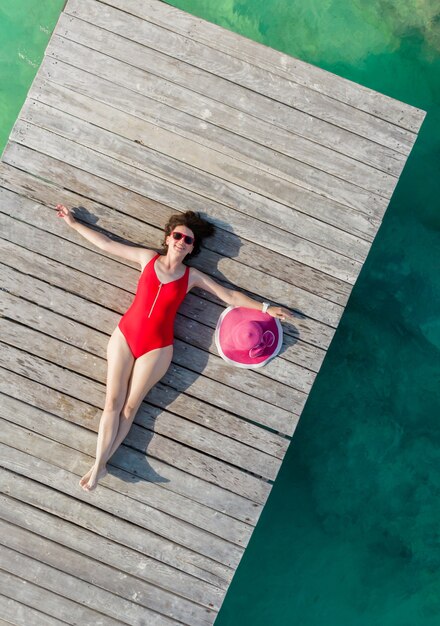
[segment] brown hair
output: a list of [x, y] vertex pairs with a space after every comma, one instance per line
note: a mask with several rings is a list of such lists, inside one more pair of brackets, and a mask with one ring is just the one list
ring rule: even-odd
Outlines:
[[161, 254], [166, 254], [168, 247], [165, 242], [167, 238], [175, 228], [176, 226], [183, 225], [190, 229], [193, 233], [195, 238], [193, 251], [187, 255], [187, 259], [197, 256], [200, 253], [202, 240], [213, 235], [215, 231], [215, 226], [210, 222], [202, 218], [199, 213], [192, 211], [187, 211], [182, 213], [173, 214], [165, 225], [164, 239], [162, 245]]

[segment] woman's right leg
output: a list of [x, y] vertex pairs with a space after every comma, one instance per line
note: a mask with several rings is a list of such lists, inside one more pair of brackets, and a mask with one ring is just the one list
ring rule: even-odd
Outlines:
[[95, 488], [98, 479], [106, 473], [105, 462], [117, 433], [119, 425], [119, 416], [124, 405], [127, 393], [129, 380], [131, 375], [135, 359], [122, 332], [116, 327], [109, 340], [107, 351], [107, 376], [105, 406], [100, 421], [98, 433], [95, 464], [80, 480], [80, 484], [83, 489], [89, 491]]

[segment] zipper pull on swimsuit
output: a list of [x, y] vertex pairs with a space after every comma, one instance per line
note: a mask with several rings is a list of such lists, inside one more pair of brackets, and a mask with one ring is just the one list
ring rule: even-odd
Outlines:
[[177, 311], [187, 292], [190, 267], [186, 267], [184, 275], [178, 279], [164, 283], [159, 280], [154, 265], [161, 254], [157, 254], [146, 265], [139, 279], [135, 297], [130, 307], [122, 317], [118, 325], [126, 340], [134, 357], [137, 358], [152, 350], [172, 345], [174, 341], [174, 322]]

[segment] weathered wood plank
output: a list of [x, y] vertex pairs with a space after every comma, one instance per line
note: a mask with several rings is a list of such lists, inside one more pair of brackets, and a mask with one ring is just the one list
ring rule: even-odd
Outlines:
[[[310, 202], [310, 207], [317, 205], [316, 215], [323, 220], [307, 216], [277, 202], [223, 180], [220, 184], [218, 179], [186, 165], [147, 147], [114, 135], [108, 131], [100, 130], [95, 126], [59, 112], [54, 116], [38, 116], [37, 111], [38, 105], [30, 102], [22, 110], [22, 121], [17, 122], [11, 135], [13, 140], [27, 142], [32, 136], [36, 143], [44, 141], [49, 145], [65, 140], [75, 141], [76, 145], [87, 150], [91, 149], [96, 153], [116, 163], [122, 164], [148, 175], [154, 174], [175, 187], [180, 186], [192, 193], [196, 193], [213, 202], [221, 203], [233, 224], [238, 209], [245, 216], [260, 220], [254, 222], [254, 230], [265, 229], [269, 226], [277, 229], [278, 238], [285, 240], [286, 244], [293, 245], [296, 237], [300, 237], [307, 245], [315, 244], [320, 248], [322, 257], [329, 250], [340, 255], [339, 264], [345, 262], [348, 268], [357, 267], [365, 260], [369, 244], [357, 236], [339, 229], [327, 222], [338, 222], [338, 212], [336, 206], [323, 207], [324, 201], [320, 196]], [[370, 223], [368, 218], [363, 219], [360, 213], [352, 212], [365, 224]], [[347, 226], [341, 225], [342, 229], [354, 229], [354, 225]], [[287, 234], [289, 225], [294, 234]], [[30, 125], [33, 121], [38, 122], [40, 126]], [[343, 222], [343, 217], [339, 214], [339, 222]], [[27, 109], [32, 106], [32, 115]], [[44, 119], [52, 121], [45, 124]]]
[[[321, 193], [351, 206], [355, 204], [361, 208], [367, 201], [369, 210], [375, 209], [375, 214], [380, 216], [386, 207], [386, 200], [391, 194], [396, 184], [395, 177], [296, 136], [294, 146], [285, 143], [286, 133], [277, 141], [271, 135], [271, 146], [265, 145], [232, 131], [233, 127], [239, 132], [233, 114], [227, 127], [217, 125], [170, 106], [166, 103], [133, 91], [119, 84], [116, 90], [114, 83], [94, 73], [93, 84], [90, 80], [90, 73], [47, 56], [32, 86], [31, 94], [40, 92], [43, 99], [46, 83], [56, 92], [74, 94], [76, 98], [82, 95], [130, 114], [202, 145], [250, 164], [254, 167]], [[255, 128], [250, 115], [242, 124], [249, 123], [251, 136], [263, 132], [260, 127]], [[298, 141], [304, 144], [298, 147]]]
[[[44, 398], [44, 385], [1, 368], [4, 378], [0, 387], [3, 394], [9, 394], [10, 400], [4, 400], [4, 417], [43, 436], [50, 437], [51, 430], [57, 433], [57, 441], [68, 444], [70, 436], [80, 451], [92, 457], [94, 453], [95, 439], [87, 430], [91, 430], [90, 424], [99, 411], [54, 390]], [[110, 465], [124, 471], [120, 473], [127, 478], [124, 472], [131, 473], [139, 481], [144, 481], [141, 492], [157, 491], [155, 480], [159, 476], [166, 478], [160, 484], [161, 489], [178, 496], [177, 500], [184, 502], [186, 498], [221, 513], [227, 513], [230, 518], [239, 520], [248, 524], [255, 525], [261, 512], [262, 506], [221, 486], [216, 486], [173, 466], [169, 467], [149, 454], [146, 463], [144, 438], [136, 436], [143, 433], [136, 423], [132, 432], [122, 445], [121, 451], [112, 457]], [[28, 408], [19, 419], [10, 416], [11, 407], [17, 406], [17, 402], [31, 403], [34, 397], [34, 407], [32, 411]], [[75, 466], [75, 471], [82, 475], [90, 465], [90, 460], [82, 460], [82, 467]], [[66, 408], [70, 419], [65, 419]]]
[[[153, 433], [172, 439], [180, 444], [187, 445], [205, 454], [210, 454], [221, 460], [257, 475], [274, 481], [279, 469], [280, 460], [226, 436], [222, 436], [209, 429], [191, 423], [187, 424], [182, 418], [168, 411], [161, 410], [148, 404], [143, 406], [138, 421], [142, 426]], [[77, 433], [74, 429], [71, 434], [72, 438], [71, 443], [72, 448], [74, 443], [79, 450], [83, 450], [81, 437], [83, 430]], [[137, 449], [150, 434], [143, 435], [135, 425], [132, 440], [137, 441]], [[39, 389], [33, 389], [36, 394], [34, 402], [41, 406]], [[179, 516], [180, 505], [178, 496], [174, 505], [176, 509], [175, 515]], [[23, 388], [27, 390], [30, 384], [27, 380], [21, 381]], [[65, 440], [56, 439], [68, 444], [69, 438], [66, 434]], [[10, 376], [7, 375], [9, 386], [13, 386], [9, 381]], [[212, 421], [210, 415], [206, 421]], [[234, 530], [232, 525], [228, 532]], [[19, 382], [16, 378], [12, 377], [15, 382]], [[26, 422], [25, 427], [31, 427]], [[14, 393], [12, 388], [9, 393]], [[160, 499], [160, 494], [156, 497]]]
[[[0, 570], [0, 589], [4, 592], [0, 594], [0, 613], [4, 619], [0, 619], [1, 626], [9, 626], [12, 624], [16, 626], [54, 626], [59, 626], [64, 623], [72, 623], [59, 620], [42, 611], [37, 610], [33, 608], [33, 604], [41, 604], [41, 596], [46, 594], [45, 601], [50, 606], [55, 595], [51, 594], [52, 597], [48, 597], [47, 592], [43, 592], [40, 587], [28, 583], [17, 577]], [[105, 623], [97, 621], [96, 625], [104, 626]], [[112, 626], [114, 626], [118, 623], [114, 621]], [[0, 557], [2, 553], [2, 549], [0, 547]], [[41, 608], [45, 608], [44, 603]], [[66, 611], [67, 607], [61, 611]], [[96, 613], [95, 616], [100, 617]]]
[[166, 589], [208, 608], [219, 610], [223, 595], [222, 589], [178, 570], [150, 557], [125, 547], [114, 541], [108, 541], [106, 538], [65, 520], [61, 525], [59, 519], [25, 503], [0, 495], [0, 517], [10, 523], [28, 530], [60, 544], [138, 578]]
[[[150, 391], [148, 400], [152, 405], [169, 411], [183, 418], [194, 422], [265, 453], [283, 459], [288, 443], [287, 439], [269, 431], [244, 421], [232, 414], [211, 406], [208, 412], [203, 403], [185, 393], [179, 394], [172, 388], [163, 383], [160, 383]], [[32, 299], [44, 307], [50, 301], [52, 310], [62, 311], [62, 305], [65, 300], [64, 292], [3, 266], [2, 270], [3, 288], [9, 295], [3, 294], [2, 315], [21, 321], [21, 315], [11, 315], [7, 313], [6, 304], [8, 297], [13, 298], [12, 292], [21, 296], [32, 293]], [[64, 323], [58, 336], [65, 342], [98, 356], [104, 355], [108, 337], [97, 330], [91, 334], [89, 328], [71, 318], [67, 323], [64, 315]], [[44, 332], [53, 336], [54, 332], [49, 320], [58, 314], [48, 311], [46, 307], [41, 315], [41, 309], [35, 310], [35, 323], [42, 329], [41, 323], [44, 319]]]
[[[2, 435], [3, 442], [25, 452], [37, 450], [39, 458], [74, 473], [79, 473], [79, 464], [83, 466], [82, 475], [91, 465], [90, 454], [85, 454], [83, 446], [90, 453], [90, 434], [84, 435], [81, 429], [72, 424], [61, 423], [58, 435], [58, 420], [54, 420], [42, 412], [37, 412], [43, 423], [38, 428], [32, 427], [31, 418], [36, 414], [18, 401], [4, 397], [5, 406], [2, 407], [1, 416], [6, 420], [3, 425], [6, 431]], [[161, 489], [161, 483], [167, 480], [159, 475], [152, 474], [150, 483], [142, 483], [140, 487], [131, 485], [134, 476], [141, 478], [136, 470], [142, 462], [146, 464], [145, 458], [130, 452], [128, 456], [132, 462], [129, 468], [133, 476], [128, 476], [123, 470], [115, 474], [122, 480], [117, 480], [111, 475], [105, 478], [103, 483], [118, 493], [134, 498], [165, 513], [183, 521], [190, 521], [194, 526], [211, 532], [216, 536], [238, 545], [244, 545], [251, 531], [250, 518], [245, 522], [234, 520], [232, 516], [226, 516], [220, 511], [213, 512], [211, 508], [199, 504], [194, 501], [167, 490]], [[20, 410], [24, 413], [16, 418], [13, 412], [14, 408]], [[53, 426], [52, 439], [50, 439], [49, 425]], [[118, 453], [118, 459], [126, 453]], [[19, 440], [13, 441], [14, 434]], [[124, 478], [128, 485], [121, 483]], [[68, 440], [67, 433], [73, 438]]]
[[[176, 92], [178, 86], [184, 87], [185, 92], [180, 95], [188, 97], [191, 89], [191, 96], [199, 106], [199, 111], [213, 123], [217, 121], [217, 112], [226, 106], [243, 114], [248, 114], [249, 91], [226, 80], [221, 89], [221, 102], [217, 105], [211, 94], [220, 91], [217, 77], [185, 63], [180, 63], [170, 57], [98, 28], [84, 24], [89, 36], [82, 38], [82, 28], [73, 33], [70, 25], [74, 19], [64, 17], [63, 20], [69, 20], [69, 26], [59, 33], [65, 37], [53, 36], [46, 51], [49, 56], [75, 65], [80, 51], [80, 44], [87, 46], [91, 64], [94, 69], [97, 58], [95, 51], [101, 53], [100, 63], [109, 65], [108, 49], [110, 45], [118, 50], [117, 55], [111, 57], [111, 66], [119, 80], [124, 80], [124, 86], [136, 85], [137, 90], [147, 95], [152, 87], [149, 83], [157, 84], [160, 77], [168, 82], [168, 91]], [[318, 124], [316, 119], [279, 102], [276, 107], [273, 101], [256, 93], [252, 93], [252, 113], [258, 123], [265, 122], [272, 128], [278, 128], [300, 136], [386, 172], [399, 176], [405, 162], [405, 155], [386, 146], [382, 146], [356, 134], [323, 121]], [[129, 81], [119, 77], [125, 73]], [[100, 75], [105, 77], [104, 71], [100, 69]], [[112, 73], [106, 75], [114, 81]], [[188, 111], [182, 104], [179, 108]], [[93, 29], [93, 38], [89, 35]], [[75, 40], [70, 39], [74, 34]]]
[[155, 24], [172, 30], [217, 50], [225, 52], [259, 67], [338, 100], [417, 133], [426, 112], [336, 75], [310, 64], [233, 32], [164, 3], [148, 0], [139, 3], [135, 0], [101, 0], [101, 2], [123, 10]]
[[[231, 568], [237, 568], [243, 552], [243, 548], [212, 535], [208, 532], [193, 526], [189, 523], [178, 520], [132, 498], [125, 496], [102, 484], [100, 489], [96, 489], [93, 493], [86, 493], [78, 485], [78, 477], [70, 472], [30, 454], [25, 453], [17, 449], [1, 443], [0, 448], [2, 455], [1, 461], [2, 467], [23, 475], [29, 478], [37, 476], [40, 482], [55, 489], [62, 483], [64, 493], [74, 495], [76, 499], [90, 500], [94, 506], [111, 513], [115, 517], [122, 519], [160, 536], [168, 542], [172, 542]], [[24, 430], [22, 429], [21, 437], [25, 437]], [[6, 421], [1, 426], [5, 427]]]
[[[70, 93], [81, 94], [147, 121], [199, 142], [222, 153], [231, 155], [273, 172], [281, 177], [294, 180], [301, 178], [303, 186], [313, 182], [313, 190], [319, 190], [351, 204], [353, 200], [348, 201], [347, 190], [357, 188], [356, 197], [360, 193], [359, 188], [388, 199], [397, 183], [394, 176], [299, 136], [285, 131], [261, 121], [257, 124], [252, 116], [243, 113], [239, 116], [220, 110], [217, 116], [218, 125], [200, 117], [196, 117], [197, 110], [183, 111], [166, 103], [172, 101], [172, 94], [167, 98], [155, 99], [156, 88], [150, 97], [119, 84], [116, 89], [110, 78], [103, 78], [95, 74], [91, 84], [89, 72], [47, 56], [33, 84], [37, 88], [40, 83], [47, 80], [56, 88], [68, 89]], [[270, 129], [270, 145], [266, 138]], [[325, 183], [333, 181], [331, 189]]]
[[[120, 626], [121, 622], [110, 617], [103, 615], [65, 597], [59, 595], [19, 577], [0, 569], [0, 587], [4, 595], [0, 595], [0, 614], [12, 624], [19, 626], [60, 626], [60, 624], [93, 624], [97, 626]], [[0, 619], [0, 624], [7, 623]], [[0, 547], [1, 554], [3, 547]]]
[[[264, 503], [270, 489], [268, 482], [248, 474], [242, 470], [192, 449], [173, 440], [152, 432], [151, 418], [144, 403], [139, 410], [135, 419], [136, 423], [148, 429], [132, 427], [132, 431], [126, 442], [133, 444], [133, 438], [138, 442], [134, 446], [144, 452], [148, 446], [148, 457], [156, 458], [192, 475], [237, 494], [257, 503]], [[47, 364], [39, 357], [18, 350], [3, 343], [0, 363], [2, 367], [41, 382], [52, 390], [56, 391], [87, 403], [92, 403], [95, 408], [104, 404], [104, 385], [90, 381], [85, 387], [85, 378], [54, 364]], [[95, 412], [96, 417], [89, 427], [96, 432], [98, 428], [98, 412]], [[91, 455], [96, 442], [92, 436], [89, 440]], [[150, 473], [149, 479], [154, 478], [154, 473]]]
[[6, 521], [0, 520], [0, 541], [17, 552], [32, 558], [45, 565], [56, 568], [70, 576], [74, 576], [86, 583], [93, 585], [94, 593], [100, 593], [102, 589], [116, 596], [115, 605], [121, 600], [134, 602], [146, 611], [145, 620], [150, 610], [173, 620], [173, 623], [180, 623], [207, 626], [213, 622], [214, 612], [210, 608], [198, 605], [129, 574], [118, 570], [77, 551], [47, 539], [40, 532], [36, 534]]
[[[37, 161], [26, 147], [13, 143], [13, 152], [19, 155], [21, 163], [27, 162], [33, 176], [5, 163], [0, 163], [0, 183], [5, 189], [9, 189], [22, 197], [28, 198], [53, 209], [60, 200], [69, 207], [82, 206], [86, 203], [88, 210], [93, 212], [93, 221], [107, 229], [117, 232], [137, 245], [155, 248], [160, 240], [164, 225], [175, 210], [124, 188], [39, 153]], [[259, 271], [271, 278], [276, 278], [343, 306], [348, 299], [349, 291], [348, 284], [265, 248], [243, 240], [219, 226], [214, 237], [205, 241], [200, 265], [195, 258], [191, 263], [215, 277], [222, 279], [223, 274], [216, 274], [216, 266], [220, 269], [234, 261], [242, 266], [242, 273], [251, 268]], [[46, 220], [45, 228], [70, 240], [75, 240], [66, 229], [57, 228], [53, 220]], [[47, 183], [39, 178], [49, 169], [58, 181], [62, 182], [62, 187]], [[87, 240], [82, 239], [82, 246], [96, 250]], [[206, 254], [213, 254], [211, 262], [202, 262]], [[77, 194], [67, 190], [64, 186], [75, 189]], [[269, 278], [259, 275], [260, 283]], [[87, 221], [88, 216], [81, 215], [82, 221]]]
[[[219, 50], [213, 51], [211, 47], [179, 34], [168, 27], [163, 28], [152, 23], [92, 0], [69, 0], [65, 12], [74, 15], [101, 28], [107, 33], [115, 33], [129, 40], [154, 49], [184, 63], [216, 75], [217, 83], [220, 78], [228, 81], [228, 91], [234, 91], [233, 87], [238, 86], [258, 93], [258, 97], [270, 98], [272, 107], [277, 115], [279, 104], [287, 105], [304, 113], [352, 132], [408, 155], [416, 137], [414, 133], [341, 102], [316, 91], [312, 92], [307, 88]], [[223, 98], [223, 90], [219, 83], [214, 92]], [[138, 54], [131, 59], [134, 66], [137, 62]]]
[[32, 506], [37, 509], [46, 511], [62, 520], [71, 522], [80, 528], [84, 528], [105, 539], [133, 550], [144, 558], [149, 557], [178, 570], [189, 574], [196, 580], [204, 581], [220, 589], [226, 589], [233, 575], [232, 569], [177, 544], [171, 544], [163, 538], [94, 506], [21, 475], [4, 469], [0, 469], [0, 488], [4, 494], [13, 494], [14, 498]]
[[[190, 348], [184, 346], [182, 342], [176, 341], [176, 349], [174, 362], [178, 362], [192, 370], [198, 371], [206, 376], [210, 376], [210, 372], [216, 366], [221, 367], [219, 380], [230, 384], [235, 380], [234, 386], [238, 389], [246, 390], [247, 383], [252, 384], [252, 380], [256, 385], [261, 380], [261, 376], [267, 377], [264, 398], [269, 401], [277, 395], [282, 394], [282, 390], [276, 378], [276, 368], [271, 370], [270, 378], [264, 373], [248, 372], [244, 374], [238, 373], [236, 369], [229, 366], [217, 357], [211, 337], [209, 338], [212, 348], [213, 354], [209, 354], [191, 345], [190, 352], [186, 351], [186, 364], [181, 361], [183, 352]], [[11, 239], [16, 235], [18, 241], [20, 238], [20, 230], [31, 235], [29, 228], [20, 222], [10, 223], [8, 219], [0, 214], [0, 223], [16, 233], [10, 235]], [[304, 400], [304, 388], [308, 387], [307, 382], [308, 375], [306, 371], [303, 382], [297, 390], [295, 383], [292, 384], [293, 388], [292, 398], [294, 402], [293, 406], [300, 406]], [[103, 287], [104, 291], [101, 302], [105, 306], [110, 310], [113, 306], [112, 302], [121, 295], [117, 292], [112, 296], [108, 292], [108, 298], [104, 297], [106, 292], [112, 291], [108, 284], [91, 280], [98, 283]], [[68, 251], [69, 245], [65, 242], [61, 247], [59, 240], [54, 238], [54, 250], [58, 249], [61, 263], [63, 257]], [[39, 241], [35, 236], [32, 246], [43, 250], [42, 241], [47, 237], [47, 233], [41, 232]], [[185, 332], [190, 339], [192, 332], [188, 323], [183, 326]], [[294, 375], [299, 373], [295, 366], [287, 364], [287, 369], [291, 368], [291, 374]], [[114, 315], [111, 325], [111, 331], [116, 325], [117, 319]], [[88, 307], [88, 302], [84, 300], [79, 303], [79, 306]], [[71, 268], [67, 268], [67, 275], [71, 274]], [[122, 294], [122, 299], [127, 300], [126, 294]], [[79, 278], [79, 282], [84, 282], [84, 278]], [[257, 397], [262, 397], [260, 393], [256, 392]], [[280, 406], [284, 406], [281, 400]], [[128, 301], [125, 308], [129, 306]], [[246, 382], [241, 382], [242, 378]]]
[[[177, 132], [172, 116], [167, 128], [158, 123], [150, 104], [151, 100], [144, 99], [144, 113], [140, 116], [131, 111], [133, 100], [131, 93], [126, 90], [127, 105], [120, 109], [114, 106], [112, 96], [108, 96], [108, 104], [103, 102], [103, 94], [96, 82], [89, 88], [90, 94], [84, 95], [53, 82], [53, 73], [59, 73], [59, 81], [62, 81], [62, 64], [58, 62], [49, 80], [36, 79], [28, 96], [42, 104], [49, 105], [106, 129], [168, 155], [182, 162], [203, 170], [213, 175], [253, 190], [306, 213], [320, 217], [327, 206], [329, 216], [332, 209], [342, 218], [337, 223], [338, 228], [349, 232], [369, 241], [374, 235], [389, 199], [366, 191], [358, 186], [319, 170], [302, 165], [300, 161], [278, 155], [277, 159], [266, 157], [267, 149], [260, 147], [262, 161], [257, 160], [258, 152], [255, 144], [230, 133], [223, 132], [221, 138], [213, 146], [200, 139], [194, 132], [186, 137]], [[224, 152], [225, 140], [230, 135], [238, 145], [236, 151]], [[241, 147], [244, 142], [250, 157], [243, 159]], [[313, 209], [313, 202], [321, 204], [319, 213]], [[34, 105], [29, 108], [31, 122]], [[121, 100], [120, 88], [116, 92]], [[20, 116], [25, 118], [25, 109]], [[116, 94], [113, 87], [111, 95]], [[95, 97], [99, 92], [100, 100]], [[278, 162], [282, 168], [277, 167]]]
[[2, 565], [5, 570], [21, 578], [90, 608], [103, 614], [127, 624], [140, 625], [145, 623], [145, 618], [153, 626], [174, 626], [177, 622], [136, 603], [125, 599], [99, 588], [76, 577], [67, 574], [36, 560], [3, 546], [2, 555]]
[[[3, 230], [8, 233], [8, 240], [21, 245], [24, 241], [29, 248], [37, 252], [41, 251], [67, 266], [77, 268], [77, 258], [81, 258], [81, 271], [126, 291], [131, 284], [135, 287], [140, 275], [140, 265], [130, 264], [136, 271], [128, 270], [131, 280], [127, 282], [127, 262], [106, 253], [86, 241], [83, 237], [67, 227], [56, 218], [55, 211], [26, 200], [5, 190], [0, 190], [2, 202], [1, 212], [15, 218], [11, 221], [1, 215]], [[206, 251], [203, 261], [209, 263], [207, 272], [220, 282], [232, 288], [238, 288], [253, 294], [256, 299], [263, 298], [272, 291], [282, 302], [290, 300], [301, 314], [312, 318], [308, 323], [313, 324], [313, 319], [330, 326], [335, 325], [343, 310], [340, 306], [301, 290], [288, 286], [282, 281], [256, 270], [245, 268], [230, 259], [223, 260], [218, 256]], [[113, 296], [116, 301], [121, 303], [118, 309], [122, 314], [131, 301], [131, 296], [118, 290]], [[154, 249], [160, 241], [159, 233], [154, 231], [155, 242]], [[302, 334], [301, 322], [298, 320], [298, 334], [293, 330], [293, 335]], [[199, 261], [195, 266], [206, 271], [205, 264]], [[112, 309], [111, 300], [102, 303]], [[289, 334], [289, 325], [285, 324], [285, 331]], [[211, 298], [210, 301], [220, 302], [220, 300]], [[94, 217], [90, 214], [89, 221], [93, 221]], [[218, 317], [213, 324], [207, 324], [215, 327]], [[19, 215], [27, 218], [18, 220]], [[31, 227], [37, 225], [38, 231]], [[76, 281], [83, 282], [80, 277]], [[191, 292], [189, 298], [194, 299]], [[201, 290], [194, 291], [199, 294]]]
[[[352, 284], [360, 271], [361, 263], [341, 255], [333, 251], [265, 223], [263, 228], [255, 228], [255, 220], [249, 216], [187, 189], [173, 184], [169, 180], [158, 177], [154, 172], [146, 172], [70, 140], [29, 124], [17, 122], [10, 139], [56, 159], [61, 159], [80, 169], [85, 168], [104, 179], [122, 185], [127, 185], [136, 192], [146, 194], [151, 198], [167, 204], [171, 203], [180, 210], [194, 209], [209, 215], [213, 221], [255, 243], [273, 250], [289, 258], [299, 260], [316, 269]], [[8, 145], [2, 158], [9, 163], [9, 154], [12, 144]], [[34, 152], [36, 158], [39, 152]]]
[[[161, 427], [170, 436], [167, 420], [168, 411], [178, 416], [212, 430], [252, 448], [267, 453], [260, 457], [253, 451], [247, 453], [248, 460], [241, 461], [241, 455], [235, 455], [234, 460], [243, 463], [259, 464], [257, 460], [266, 460], [263, 464], [270, 473], [272, 465], [266, 454], [282, 459], [288, 444], [288, 440], [267, 430], [248, 423], [231, 414], [211, 406], [208, 411], [201, 402], [185, 394], [181, 395], [163, 383], [159, 383], [159, 388], [155, 387], [149, 394], [148, 403], [153, 405], [148, 409], [153, 419], [154, 412], [153, 406], [168, 410], [156, 418], [155, 426], [161, 434]], [[63, 317], [44, 308], [33, 307], [31, 303], [25, 303], [9, 293], [13, 291], [22, 295], [30, 293], [32, 287], [40, 296], [40, 304], [44, 306], [49, 302], [57, 310], [62, 310], [61, 305], [64, 300], [64, 291], [47, 288], [46, 284], [41, 282], [35, 286], [32, 279], [5, 267], [3, 271], [4, 276], [3, 289], [8, 292], [3, 294], [2, 305], [2, 315], [34, 327], [52, 336], [57, 336], [67, 343], [101, 357], [104, 353], [108, 337], [97, 331], [91, 333], [89, 328], [73, 320], [66, 321], [66, 316], [63, 310]], [[26, 317], [20, 312], [23, 305], [28, 313]], [[178, 432], [173, 435], [178, 440], [183, 435]], [[238, 452], [234, 441], [230, 447]], [[57, 325], [60, 332], [54, 330]], [[159, 424], [164, 419], [164, 425]]]
[[[172, 176], [178, 180], [174, 169], [182, 170], [189, 188], [202, 190], [204, 195], [213, 197], [262, 221], [290, 229], [298, 235], [362, 261], [368, 252], [371, 240], [381, 223], [376, 214], [383, 215], [383, 206], [375, 209], [375, 200], [370, 193], [362, 204], [362, 210], [351, 206], [362, 193], [350, 190], [351, 205], [332, 198], [262, 170], [256, 176], [255, 166], [205, 147], [193, 139], [186, 139], [126, 112], [66, 90], [53, 89], [50, 82], [34, 85], [21, 112], [21, 119], [71, 139], [80, 138], [81, 143], [140, 168], [146, 168], [137, 155], [155, 155], [164, 170], [173, 171]], [[243, 190], [252, 192], [248, 201], [242, 199]], [[115, 133], [119, 138], [115, 146], [109, 140]], [[74, 116], [76, 125], [75, 132], [70, 131]], [[217, 178], [222, 180], [221, 190], [216, 186]], [[233, 204], [233, 197], [239, 197], [241, 202]], [[381, 198], [380, 206], [387, 202]]]
[[[236, 373], [224, 367], [220, 360], [210, 356], [206, 358], [205, 353], [192, 348], [193, 359], [189, 367], [181, 367], [177, 358], [171, 365], [163, 380], [178, 390], [187, 390], [197, 397], [201, 392], [204, 399], [208, 401], [208, 392], [224, 393], [226, 389], [231, 398], [219, 402], [225, 410], [233, 411], [234, 402], [247, 403], [248, 407], [236, 409], [236, 414], [291, 436], [297, 421], [297, 415], [305, 401], [304, 394], [269, 379], [263, 379], [255, 372], [251, 371], [242, 379], [237, 378]], [[19, 337], [14, 336], [18, 327], [12, 322], [0, 320], [3, 341], [21, 348], [27, 352], [50, 360], [50, 350], [62, 350], [58, 357], [58, 364], [74, 369], [82, 375], [96, 377], [104, 381], [106, 368], [104, 358], [91, 356], [83, 351], [58, 340], [34, 331], [30, 328], [24, 327]], [[271, 405], [271, 416], [257, 418], [253, 412], [261, 410], [264, 404]], [[203, 368], [206, 374], [201, 377], [199, 370]], [[217, 381], [220, 375], [222, 382]]]

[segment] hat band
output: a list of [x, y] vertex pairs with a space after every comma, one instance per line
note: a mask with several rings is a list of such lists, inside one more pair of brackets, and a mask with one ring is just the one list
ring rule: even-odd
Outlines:
[[275, 334], [271, 331], [268, 330], [263, 333], [262, 338], [260, 343], [249, 351], [250, 358], [255, 358], [261, 356], [267, 348], [269, 348], [274, 344], [275, 340]]

